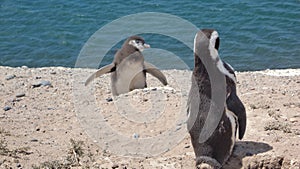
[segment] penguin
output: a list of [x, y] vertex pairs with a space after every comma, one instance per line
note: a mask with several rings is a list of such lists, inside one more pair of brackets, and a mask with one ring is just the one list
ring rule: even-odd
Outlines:
[[[213, 29], [201, 29], [196, 35], [194, 41], [194, 67], [192, 75], [192, 83], [187, 102], [187, 125], [195, 155], [196, 155], [196, 164], [197, 168], [212, 168], [216, 169], [221, 168], [231, 155], [235, 143], [237, 131], [238, 130], [239, 139], [243, 138], [246, 128], [246, 112], [243, 104], [237, 95], [236, 86], [236, 76], [232, 67], [227, 63], [221, 60], [218, 53], [220, 41], [220, 39], [217, 31]], [[224, 84], [220, 82], [217, 86], [221, 86], [224, 92], [220, 92], [224, 98], [224, 103], [221, 103], [220, 113], [221, 111], [220, 121], [216, 121], [216, 128], [211, 133], [207, 139], [202, 140], [201, 136], [201, 132], [206, 132], [203, 129], [206, 122], [211, 123], [216, 119], [208, 119], [212, 101], [212, 85], [208, 72], [208, 68], [211, 70], [216, 70], [224, 79]]]
[[86, 87], [91, 81], [100, 76], [107, 73], [111, 73], [111, 80], [112, 94], [116, 96], [121, 94], [126, 93], [135, 89], [142, 89], [147, 87], [146, 78], [146, 73], [149, 73], [160, 80], [163, 85], [168, 85], [167, 80], [163, 73], [153, 65], [149, 63], [144, 61], [144, 58], [141, 52], [146, 48], [150, 48], [150, 45], [146, 44], [144, 38], [135, 35], [128, 38], [123, 44], [120, 50], [117, 51], [115, 55], [112, 63], [101, 68], [96, 72], [91, 75], [85, 82]]

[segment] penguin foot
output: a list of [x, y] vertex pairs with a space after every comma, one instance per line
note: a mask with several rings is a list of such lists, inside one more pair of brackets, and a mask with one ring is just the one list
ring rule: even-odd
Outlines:
[[222, 166], [218, 161], [210, 157], [206, 156], [199, 156], [201, 157], [197, 157], [196, 160], [196, 168], [199, 169], [220, 169]]

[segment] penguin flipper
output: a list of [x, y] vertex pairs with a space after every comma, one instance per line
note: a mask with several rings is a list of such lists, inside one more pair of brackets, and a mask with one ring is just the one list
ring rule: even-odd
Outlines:
[[155, 77], [160, 80], [160, 81], [163, 85], [167, 85], [168, 83], [166, 78], [164, 74], [157, 68], [153, 65], [147, 62], [144, 62], [144, 70], [148, 73], [149, 73]]
[[105, 66], [101, 68], [90, 76], [89, 77], [86, 81], [85, 83], [85, 87], [86, 86], [93, 80], [98, 77], [102, 76], [104, 74], [109, 73], [115, 71], [115, 67], [116, 68], [114, 63], [112, 63], [110, 64]]
[[231, 111], [238, 117], [239, 131], [239, 139], [242, 139], [245, 133], [246, 127], [246, 112], [245, 108], [243, 104], [239, 98], [235, 93], [231, 93], [227, 99], [226, 101], [227, 107], [230, 111]]

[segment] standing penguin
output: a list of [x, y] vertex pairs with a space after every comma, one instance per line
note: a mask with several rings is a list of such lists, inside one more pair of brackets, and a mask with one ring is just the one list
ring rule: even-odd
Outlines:
[[131, 91], [135, 89], [141, 89], [147, 87], [146, 78], [146, 73], [149, 73], [157, 78], [165, 85], [167, 85], [167, 79], [161, 71], [151, 64], [144, 61], [144, 58], [141, 52], [146, 48], [150, 48], [150, 45], [146, 44], [143, 38], [136, 36], [131, 36], [125, 41], [120, 50], [118, 50], [116, 54], [112, 63], [99, 69], [98, 71], [94, 73], [86, 80], [85, 85], [87, 85], [94, 79], [106, 73], [111, 73], [111, 79], [112, 91], [113, 95], [117, 95], [125, 93]]
[[[188, 110], [187, 109], [188, 116], [187, 125], [196, 157], [196, 165], [200, 168], [221, 168], [231, 155], [235, 142], [237, 128], [239, 132], [239, 139], [242, 139], [244, 135], [246, 127], [246, 114], [244, 106], [238, 97], [236, 91], [236, 77], [233, 68], [228, 64], [224, 62], [219, 58], [218, 51], [220, 40], [217, 31], [210, 29], [203, 29], [196, 34], [194, 41], [194, 52], [195, 66], [192, 77], [192, 83], [187, 104]], [[218, 95], [216, 100], [220, 100], [217, 104], [213, 99], [213, 94]], [[218, 114], [218, 109], [220, 113]]]

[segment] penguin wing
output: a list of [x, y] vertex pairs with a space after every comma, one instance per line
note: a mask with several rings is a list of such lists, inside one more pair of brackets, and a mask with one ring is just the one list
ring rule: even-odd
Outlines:
[[107, 73], [109, 73], [115, 71], [116, 67], [114, 63], [112, 63], [110, 64], [105, 66], [101, 68], [90, 76], [87, 80], [86, 79], [85, 86], [86, 86], [93, 80], [98, 77], [99, 77], [104, 74]]
[[232, 66], [226, 62], [223, 61], [223, 64], [225, 68], [228, 72], [229, 74], [233, 75], [234, 79], [233, 79], [230, 77], [226, 76], [226, 80], [227, 86], [228, 89], [230, 94], [226, 100], [227, 108], [231, 111], [238, 117], [239, 133], [239, 139], [242, 139], [244, 135], [246, 128], [246, 113], [245, 108], [243, 104], [239, 98], [236, 93], [236, 74], [235, 76], [234, 70]]
[[160, 80], [160, 81], [163, 85], [167, 85], [167, 83], [168, 85], [167, 80], [164, 74], [157, 68], [153, 65], [147, 62], [144, 62], [144, 70], [148, 73], [149, 73]]
[[239, 98], [234, 91], [228, 97], [226, 101], [227, 107], [230, 111], [231, 111], [238, 117], [239, 131], [239, 139], [242, 139], [245, 133], [246, 127], [246, 112], [245, 108], [243, 104]]

